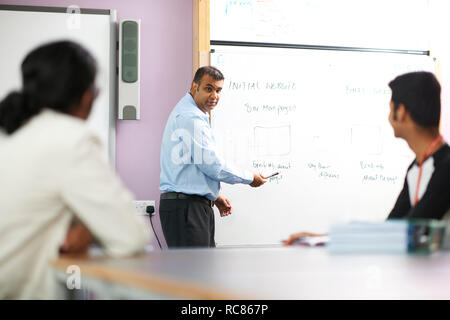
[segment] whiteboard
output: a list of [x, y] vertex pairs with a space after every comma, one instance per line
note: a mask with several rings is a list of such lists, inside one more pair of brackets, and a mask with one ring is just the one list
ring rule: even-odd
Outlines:
[[100, 90], [87, 123], [100, 137], [105, 146], [105, 157], [114, 164], [115, 146], [115, 69], [116, 64], [115, 53], [115, 23], [116, 17], [114, 11], [104, 10], [81, 9], [81, 13], [76, 16], [66, 13], [66, 8], [18, 6], [0, 6], [0, 39], [3, 48], [0, 52], [0, 99], [4, 98], [10, 91], [21, 89], [21, 75], [20, 66], [25, 56], [33, 49], [40, 45], [51, 41], [62, 40], [71, 40], [79, 43], [89, 50], [96, 60], [98, 68], [96, 83]]
[[311, 45], [359, 47], [411, 50], [429, 50], [429, 36], [432, 32], [429, 17], [429, 9], [427, 0], [327, 0], [213, 0], [210, 5], [211, 24], [210, 31], [211, 40], [276, 43], [305, 44]]
[[369, 221], [384, 220], [392, 208], [402, 187], [406, 170], [414, 156], [404, 141], [395, 137], [388, 121], [390, 94], [388, 82], [401, 73], [418, 70], [434, 71], [433, 59], [424, 55], [268, 48], [214, 46], [210, 62], [224, 73], [225, 81], [219, 104], [212, 113], [212, 124], [220, 151], [224, 159], [241, 167], [268, 175], [277, 171], [281, 173], [261, 187], [254, 190], [247, 185], [222, 185], [222, 194], [230, 199], [234, 210], [231, 216], [216, 219], [216, 241], [218, 245], [277, 244], [291, 233], [301, 231], [326, 232], [333, 223], [358, 220]]

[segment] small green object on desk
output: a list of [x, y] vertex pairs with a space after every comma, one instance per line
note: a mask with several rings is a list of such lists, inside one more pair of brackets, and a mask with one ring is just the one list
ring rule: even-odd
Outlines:
[[408, 238], [408, 253], [428, 254], [437, 251], [442, 247], [446, 224], [445, 222], [440, 220], [426, 219], [409, 219]]

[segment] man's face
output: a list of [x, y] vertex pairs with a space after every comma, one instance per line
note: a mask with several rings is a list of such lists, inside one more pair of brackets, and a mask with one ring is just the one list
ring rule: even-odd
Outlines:
[[218, 103], [223, 86], [224, 80], [217, 80], [213, 79], [210, 75], [206, 74], [202, 78], [199, 86], [195, 81], [192, 85], [190, 92], [194, 99], [198, 107], [205, 113], [206, 113], [214, 109], [214, 108]]

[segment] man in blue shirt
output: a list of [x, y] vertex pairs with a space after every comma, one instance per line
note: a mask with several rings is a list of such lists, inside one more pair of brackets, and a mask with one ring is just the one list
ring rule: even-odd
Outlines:
[[163, 231], [168, 247], [215, 247], [214, 232], [214, 213], [212, 208], [215, 204], [219, 210], [221, 216], [226, 216], [232, 213], [231, 202], [220, 194], [220, 181], [231, 184], [242, 183], [255, 187], [259, 187], [267, 181], [261, 174], [239, 169], [227, 164], [218, 156], [216, 142], [209, 123], [209, 113], [217, 105], [224, 82], [224, 75], [217, 69], [210, 66], [198, 68], [189, 91], [177, 104], [170, 115], [163, 136], [161, 150], [161, 169], [159, 190], [161, 190], [160, 207], [159, 212]]

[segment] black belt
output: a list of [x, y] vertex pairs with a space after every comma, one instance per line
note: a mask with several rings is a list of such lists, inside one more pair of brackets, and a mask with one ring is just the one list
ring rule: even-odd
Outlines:
[[175, 200], [179, 199], [186, 200], [186, 199], [197, 200], [206, 203], [208, 206], [213, 207], [214, 203], [214, 201], [212, 201], [203, 196], [197, 195], [191, 195], [182, 193], [174, 192], [166, 192], [168, 193], [163, 193], [160, 195], [160, 199], [163, 200]]

